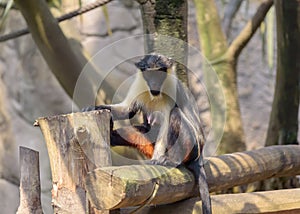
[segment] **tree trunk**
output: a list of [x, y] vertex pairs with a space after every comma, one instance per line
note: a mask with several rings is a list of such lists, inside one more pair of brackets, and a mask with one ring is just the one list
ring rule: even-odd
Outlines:
[[[206, 1], [202, 0], [195, 0], [197, 16], [198, 28], [200, 35], [200, 42], [201, 50], [204, 55], [213, 69], [217, 74], [221, 82], [225, 96], [226, 106], [226, 123], [222, 140], [219, 146], [219, 153], [231, 153], [237, 151], [243, 151], [246, 147], [238, 98], [237, 87], [237, 74], [236, 67], [238, 58], [241, 52], [250, 40], [264, 19], [273, 2], [272, 0], [263, 0], [251, 20], [249, 20], [243, 29], [230, 45], [228, 45], [225, 35], [222, 30], [216, 6], [214, 0], [210, 0]], [[214, 93], [215, 82], [209, 83], [209, 72], [213, 72], [210, 66], [205, 65], [204, 70], [204, 74], [207, 84], [207, 89]], [[220, 115], [218, 113], [212, 113], [212, 122], [218, 125], [218, 123], [224, 115]], [[224, 103], [215, 103], [220, 109]]]
[[[81, 108], [90, 105], [95, 105], [97, 91], [92, 86], [97, 85], [99, 77], [95, 67], [91, 64], [89, 64], [90, 72], [81, 72], [88, 61], [78, 46], [75, 46], [73, 40], [73, 46], [68, 40], [61, 29], [56, 18], [54, 18], [47, 5], [46, 1], [40, 1], [28, 0], [24, 1], [16, 0], [15, 2], [18, 6], [28, 25], [29, 30], [36, 44], [48, 65], [51, 70], [58, 80], [69, 96], [73, 98], [75, 103]], [[109, 96], [110, 96], [111, 87], [105, 83]], [[100, 103], [103, 97], [99, 96], [98, 98]]]
[[[29, 0], [27, 1], [21, 1], [17, 0], [15, 1], [23, 15], [27, 23], [32, 36], [49, 66], [52, 70], [54, 74], [55, 73], [69, 95], [72, 95], [76, 82], [77, 77], [80, 73], [81, 69], [84, 65], [79, 62], [75, 54], [72, 50], [70, 45], [67, 40], [65, 36], [58, 25], [58, 23], [51, 13], [46, 2], [42, 1], [37, 2]], [[62, 59], [64, 59], [64, 63], [57, 63]]]
[[[245, 141], [238, 99], [236, 78], [236, 60], [228, 59], [217, 62], [212, 62], [225, 55], [228, 49], [228, 46], [226, 38], [222, 30], [221, 24], [216, 6], [214, 0], [196, 0], [195, 2], [197, 17], [198, 28], [200, 35], [200, 42], [201, 50], [204, 55], [212, 66], [213, 69], [217, 74], [220, 79], [224, 92], [226, 103], [226, 125], [221, 143], [218, 149], [218, 153], [231, 153], [237, 151], [241, 151], [245, 150]], [[204, 75], [206, 79], [209, 79], [210, 72], [212, 72], [210, 66], [204, 66]], [[212, 121], [216, 123], [222, 115], [212, 114]], [[208, 84], [208, 90], [213, 91], [213, 85]], [[218, 105], [223, 105], [223, 103], [219, 103]]]
[[158, 0], [154, 1], [150, 0], [137, 0], [141, 5], [141, 10], [143, 22], [144, 30], [145, 35], [146, 33], [145, 44], [145, 52], [147, 53], [156, 52], [173, 58], [179, 63], [177, 71], [177, 75], [180, 80], [187, 85], [188, 81], [187, 74], [185, 68], [186, 63], [187, 65], [187, 53], [186, 55], [187, 47], [187, 0], [180, 0], [176, 1], [172, 0]]
[[297, 138], [298, 126], [299, 92], [300, 56], [300, 43], [299, 39], [300, 35], [300, 0], [291, 0], [287, 1], [281, 0], [275, 1], [277, 24], [277, 71], [275, 92], [269, 124], [266, 142], [266, 146], [276, 145], [298, 144]]
[[[298, 144], [297, 136], [298, 130], [299, 89], [300, 65], [299, 60], [300, 57], [300, 43], [299, 39], [300, 35], [300, 23], [299, 19], [300, 11], [300, 0], [291, 0], [287, 1], [281, 0], [277, 0], [275, 3], [277, 27], [277, 71], [275, 92], [266, 140], [266, 146], [279, 145]], [[264, 190], [288, 188], [300, 187], [299, 180], [295, 177], [286, 177], [284, 178], [274, 178], [259, 183], [258, 190]]]
[[[221, 81], [224, 93], [226, 105], [226, 118], [224, 132], [222, 140], [218, 148], [218, 153], [223, 154], [246, 150], [245, 139], [242, 121], [239, 102], [238, 98], [237, 85], [236, 66], [236, 62], [233, 63], [225, 62], [217, 65], [213, 65], [213, 68], [216, 72]], [[216, 117], [217, 115], [212, 116]]]
[[[8, 104], [7, 100], [8, 101], [4, 84], [3, 85], [2, 79], [1, 72], [0, 75], [0, 178], [3, 178], [12, 183], [17, 184], [19, 183], [19, 177], [18, 166], [15, 164], [17, 157], [16, 153], [15, 155], [16, 147], [15, 140], [13, 136], [10, 117], [8, 112], [7, 110]], [[1, 191], [0, 189], [0, 193], [1, 195]]]

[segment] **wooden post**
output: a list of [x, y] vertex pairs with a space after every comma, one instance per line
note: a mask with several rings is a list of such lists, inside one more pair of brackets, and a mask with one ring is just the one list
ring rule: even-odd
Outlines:
[[17, 214], [23, 214], [34, 213], [39, 214], [43, 213], [41, 203], [41, 192], [40, 181], [39, 158], [39, 152], [24, 147], [20, 147], [19, 158], [20, 156], [20, 205], [18, 209]]
[[53, 187], [52, 192], [52, 202], [54, 209], [54, 213], [103, 213], [91, 207], [86, 197], [85, 184], [85, 179], [87, 172], [99, 167], [107, 166], [111, 166], [110, 145], [110, 112], [105, 110], [100, 111], [82, 112], [78, 113], [40, 118], [37, 120], [35, 125], [39, 125], [44, 136], [48, 150], [52, 174]]
[[[140, 165], [132, 166], [108, 167], [100, 168], [93, 171], [88, 174], [86, 180], [86, 187], [90, 200], [97, 208], [112, 209], [142, 205], [154, 192], [155, 183], [159, 184], [155, 197], [151, 200], [151, 204], [166, 204], [192, 197], [199, 194], [194, 178], [193, 174], [185, 168], [172, 168], [160, 166]], [[300, 175], [300, 146], [291, 145], [289, 146], [274, 146], [252, 151], [235, 153], [216, 157], [212, 157], [207, 160], [205, 167], [207, 174], [207, 179], [209, 187], [212, 192], [273, 177]], [[106, 197], [101, 197], [101, 195], [106, 195]]]

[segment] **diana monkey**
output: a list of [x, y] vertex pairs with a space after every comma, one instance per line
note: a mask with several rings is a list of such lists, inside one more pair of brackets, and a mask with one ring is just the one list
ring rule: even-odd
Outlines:
[[[132, 127], [125, 129], [120, 133], [112, 132], [112, 144], [117, 145], [123, 144], [136, 147], [147, 156], [152, 158], [148, 161], [152, 164], [156, 164], [176, 167], [183, 164], [192, 170], [199, 185], [199, 190], [202, 201], [202, 209], [204, 214], [211, 213], [211, 204], [205, 172], [203, 165], [203, 158], [201, 154], [205, 139], [195, 102], [186, 87], [182, 85], [176, 76], [176, 63], [171, 59], [158, 54], [149, 54], [135, 64], [138, 69], [135, 80], [134, 80], [124, 101], [118, 104], [95, 106], [86, 108], [85, 111], [104, 109], [108, 109], [111, 111], [113, 120], [131, 119], [137, 112], [141, 111], [144, 116], [145, 124], [139, 128]], [[155, 142], [151, 142], [144, 133], [148, 131], [158, 124], [159, 130]], [[121, 140], [121, 136], [126, 139]]]

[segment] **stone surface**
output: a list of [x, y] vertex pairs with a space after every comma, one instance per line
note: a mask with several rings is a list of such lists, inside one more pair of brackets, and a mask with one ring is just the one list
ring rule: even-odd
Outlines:
[[0, 213], [11, 214], [16, 213], [17, 210], [19, 205], [19, 187], [11, 183], [6, 180], [2, 179], [0, 179], [0, 206], [1, 210]]

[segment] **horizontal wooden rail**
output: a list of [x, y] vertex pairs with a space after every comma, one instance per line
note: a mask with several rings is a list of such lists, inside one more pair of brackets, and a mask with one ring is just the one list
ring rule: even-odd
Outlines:
[[[266, 213], [270, 214], [273, 213], [280, 214], [296, 214], [300, 213], [300, 189], [288, 189], [286, 190], [280, 190], [259, 192], [232, 194], [214, 195], [211, 197], [212, 201], [212, 213], [232, 214], [233, 213]], [[182, 201], [177, 203], [170, 204], [159, 206], [144, 207], [143, 213], [167, 214], [188, 213], [202, 213], [201, 205], [201, 201], [197, 198], [191, 198], [191, 199]], [[121, 214], [126, 214], [131, 212], [134, 208], [122, 209]]]
[[[170, 203], [188, 198], [194, 196], [198, 193], [193, 174], [184, 167], [178, 168], [172, 168], [160, 166], [137, 165], [131, 166], [109, 167], [98, 168], [89, 173], [86, 178], [86, 189], [90, 200], [97, 208], [108, 209], [113, 209], [132, 206], [137, 206], [144, 203], [156, 191], [155, 196], [150, 204], [161, 204]], [[266, 179], [272, 177], [291, 176], [300, 174], [300, 146], [290, 145], [292, 146], [275, 146], [263, 148], [258, 150], [236, 153], [208, 158], [205, 166], [209, 187], [212, 192], [226, 189], [235, 186]]]

